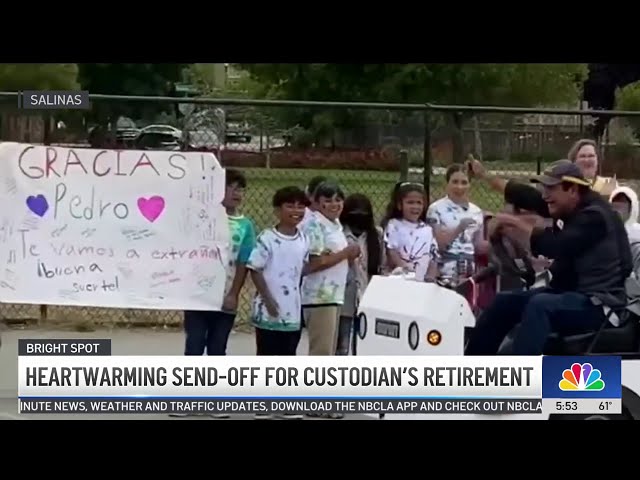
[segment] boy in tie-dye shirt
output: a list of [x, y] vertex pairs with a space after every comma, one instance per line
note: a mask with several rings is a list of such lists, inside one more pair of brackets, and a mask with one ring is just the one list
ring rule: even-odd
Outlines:
[[242, 203], [247, 182], [243, 174], [236, 170], [226, 168], [226, 190], [223, 202], [227, 212], [230, 232], [230, 251], [225, 288], [225, 294], [222, 311], [185, 311], [186, 355], [203, 355], [205, 351], [209, 355], [225, 355], [228, 339], [235, 320], [239, 295], [244, 284], [247, 274], [246, 264], [255, 244], [255, 229], [252, 221], [240, 213], [239, 209]]
[[[229, 263], [226, 270], [225, 294], [223, 302], [222, 311], [184, 311], [184, 327], [186, 336], [185, 345], [185, 355], [203, 355], [206, 350], [207, 355], [225, 355], [229, 336], [235, 320], [240, 292], [244, 284], [247, 274], [246, 265], [255, 244], [255, 229], [251, 220], [240, 213], [239, 209], [242, 203], [247, 182], [245, 177], [241, 172], [231, 169], [226, 169], [226, 186], [225, 197], [222, 203], [225, 207], [229, 223], [230, 239]], [[217, 418], [226, 418], [226, 414], [212, 414]], [[187, 416], [187, 414], [175, 414], [171, 416]]]

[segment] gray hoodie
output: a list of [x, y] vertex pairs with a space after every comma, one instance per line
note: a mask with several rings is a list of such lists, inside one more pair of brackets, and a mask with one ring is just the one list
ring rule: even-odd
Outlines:
[[638, 223], [638, 218], [640, 211], [640, 206], [637, 194], [630, 187], [620, 186], [613, 190], [608, 200], [611, 201], [620, 194], [624, 195], [629, 199], [631, 206], [630, 211], [630, 215], [625, 224], [631, 246], [633, 264], [633, 268], [636, 278], [640, 279], [640, 223]]

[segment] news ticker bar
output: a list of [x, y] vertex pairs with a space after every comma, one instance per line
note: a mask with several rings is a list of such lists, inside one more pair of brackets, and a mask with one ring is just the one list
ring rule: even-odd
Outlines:
[[391, 398], [347, 400], [335, 398], [303, 399], [290, 399], [274, 398], [254, 399], [238, 398], [216, 399], [175, 398], [161, 399], [142, 399], [138, 398], [120, 399], [90, 398], [72, 399], [50, 398], [19, 398], [19, 413], [57, 414], [62, 413], [116, 414], [157, 414], [190, 413], [211, 414], [215, 413], [236, 414], [270, 414], [287, 413], [296, 414], [319, 413], [384, 414], [400, 413], [407, 414], [519, 414], [542, 413], [542, 399], [474, 399], [416, 400]]
[[[475, 399], [469, 405], [469, 413], [501, 413], [500, 406], [477, 406], [477, 401], [543, 398], [542, 413], [571, 414], [621, 414], [621, 359], [617, 357], [524, 357], [379, 356], [317, 357], [309, 356], [275, 357], [112, 356], [111, 339], [20, 339], [19, 344], [18, 396], [23, 400], [50, 399], [54, 401], [97, 399], [115, 401], [124, 399], [185, 401], [238, 399], [244, 401], [252, 399], [363, 401], [369, 399], [381, 399], [398, 402], [446, 400]], [[410, 408], [405, 413], [452, 413], [451, 404]], [[389, 413], [395, 404], [380, 410], [355, 410], [354, 413]], [[107, 413], [120, 413], [117, 408], [107, 407]], [[90, 403], [80, 409], [92, 412]], [[302, 410], [312, 407], [303, 403]], [[540, 409], [527, 408], [530, 413]]]
[[111, 339], [18, 339], [18, 356], [71, 356], [76, 355], [85, 356], [89, 355], [96, 356], [111, 356], [112, 352], [111, 345]]
[[526, 414], [604, 415], [621, 414], [622, 406], [622, 399], [581, 399], [570, 401], [563, 399], [458, 399], [436, 400], [380, 399], [349, 400], [330, 398], [309, 400], [301, 399], [283, 399], [279, 398], [253, 399], [240, 398], [214, 399], [175, 398], [167, 399], [116, 399], [94, 398], [70, 399], [44, 398], [19, 398], [19, 412], [37, 414], [173, 414], [178, 413], [211, 414], [219, 413], [230, 414], [296, 414], [319, 413], [382, 414], [470, 414], [499, 415]]
[[28, 90], [18, 92], [18, 108], [27, 109], [43, 110], [48, 109], [62, 109], [67, 110], [71, 109], [78, 110], [86, 110], [91, 109], [91, 104], [88, 91], [48, 90]]

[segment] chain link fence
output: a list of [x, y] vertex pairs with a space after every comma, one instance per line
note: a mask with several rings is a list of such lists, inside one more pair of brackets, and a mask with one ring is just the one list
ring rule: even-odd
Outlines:
[[[434, 201], [446, 194], [446, 168], [453, 163], [463, 163], [470, 155], [482, 161], [490, 174], [503, 177], [527, 179], [542, 170], [546, 164], [565, 157], [574, 142], [587, 135], [587, 129], [580, 116], [519, 114], [496, 112], [469, 112], [434, 106], [428, 113], [430, 141], [430, 200]], [[503, 198], [482, 182], [471, 178], [471, 200], [487, 211], [495, 211], [503, 206]], [[414, 160], [411, 171], [419, 178], [423, 167], [422, 158]]]
[[[15, 94], [0, 94], [0, 140], [91, 148], [150, 149], [194, 151], [210, 151], [216, 154], [224, 167], [243, 170], [248, 182], [242, 212], [252, 219], [258, 232], [274, 222], [271, 200], [276, 189], [293, 184], [303, 188], [312, 177], [322, 175], [337, 180], [347, 193], [364, 193], [370, 198], [379, 221], [382, 216], [395, 182], [408, 180], [425, 183], [431, 202], [446, 194], [445, 170], [449, 164], [464, 162], [469, 154], [481, 159], [490, 172], [507, 177], [526, 178], [542, 170], [545, 164], [566, 156], [570, 147], [577, 139], [594, 136], [596, 112], [425, 105], [380, 104], [132, 97], [92, 95], [92, 110], [88, 112], [28, 112], [16, 110]], [[60, 322], [78, 324], [166, 325], [180, 326], [183, 312], [44, 306], [2, 305], [0, 315], [8, 321]], [[615, 117], [601, 143], [603, 151], [601, 166], [604, 174], [630, 180], [640, 179], [639, 163], [634, 161], [638, 144], [635, 136], [633, 112], [597, 112]], [[502, 198], [481, 182], [472, 180], [471, 200], [490, 212], [502, 207]], [[238, 316], [239, 324], [248, 324], [250, 299], [254, 290], [249, 278], [242, 294]]]
[[[454, 162], [462, 163], [470, 154], [481, 160], [491, 174], [506, 178], [515, 178], [525, 181], [541, 172], [549, 163], [568, 156], [569, 150], [579, 139], [594, 139], [599, 145], [599, 174], [605, 176], [615, 176], [618, 180], [635, 188], [640, 184], [640, 112], [542, 109], [430, 105], [428, 109], [430, 145], [425, 162], [431, 172], [429, 179], [432, 201], [446, 194], [444, 176], [447, 166]], [[487, 211], [493, 211], [503, 207], [503, 198], [482, 182], [471, 178], [471, 200]], [[421, 167], [416, 167], [415, 172], [419, 175]]]

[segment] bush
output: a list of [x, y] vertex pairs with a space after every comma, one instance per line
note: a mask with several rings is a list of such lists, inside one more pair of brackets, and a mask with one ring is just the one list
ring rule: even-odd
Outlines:
[[[400, 148], [395, 146], [376, 149], [354, 149], [308, 148], [283, 147], [270, 150], [270, 168], [300, 168], [387, 171], [398, 172], [400, 167], [399, 156]], [[228, 149], [221, 152], [221, 161], [224, 166], [243, 168], [263, 168], [267, 166], [267, 153]], [[536, 165], [539, 158], [545, 164], [558, 160], [560, 156], [547, 153], [541, 155], [525, 153], [513, 154], [511, 161], [515, 163], [529, 163]], [[423, 167], [423, 152], [422, 148], [407, 149], [408, 158], [410, 167]], [[501, 158], [488, 156], [482, 160], [487, 163], [496, 162], [503, 162]], [[444, 165], [437, 160], [435, 149], [432, 158], [434, 165]]]
[[[362, 170], [375, 171], [399, 171], [399, 159], [395, 152], [385, 149], [338, 149], [322, 148], [298, 149], [287, 147], [272, 149], [270, 156], [270, 168], [303, 168], [326, 169]], [[267, 167], [267, 152], [251, 152], [235, 150], [222, 150], [221, 155], [221, 162], [224, 166], [242, 168], [254, 168]]]
[[[540, 154], [536, 153], [523, 152], [521, 153], [511, 153], [510, 162], [515, 163], [526, 163], [537, 164], [539, 160], [543, 164], [548, 164], [563, 158], [561, 154], [546, 152]], [[487, 155], [482, 159], [486, 162], [505, 162], [503, 157], [495, 155]]]
[[640, 178], [640, 152], [636, 146], [627, 144], [610, 145], [606, 148], [604, 161], [602, 163], [602, 173], [606, 176], [615, 176], [622, 179], [635, 179]]

